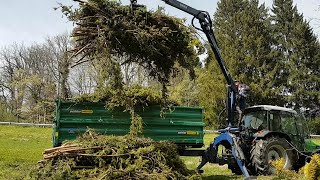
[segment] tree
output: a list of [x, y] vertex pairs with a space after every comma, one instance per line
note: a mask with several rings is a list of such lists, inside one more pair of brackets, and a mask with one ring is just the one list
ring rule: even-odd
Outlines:
[[198, 90], [198, 98], [200, 106], [204, 107], [204, 116], [205, 122], [207, 126], [217, 128], [221, 126], [225, 125], [225, 121], [223, 113], [225, 107], [226, 93], [226, 84], [224, 78], [218, 65], [216, 61], [213, 53], [209, 45], [205, 45], [208, 50], [208, 56], [205, 61], [207, 62], [204, 68], [198, 68], [196, 72], [197, 76], [196, 83]]
[[93, 93], [95, 88], [97, 84], [96, 78], [97, 74], [92, 66], [92, 64], [88, 62], [86, 62], [78, 65], [70, 69], [70, 91], [73, 96], [81, 95], [84, 94], [88, 94]]
[[283, 90], [282, 94], [286, 97], [287, 105], [296, 109], [305, 108], [314, 108], [319, 107], [320, 95], [319, 87], [320, 85], [320, 76], [319, 71], [320, 67], [320, 49], [319, 42], [313, 32], [308, 22], [304, 20], [303, 15], [299, 13], [296, 6], [293, 6], [292, 0], [275, 0], [272, 10], [273, 14], [272, 19], [273, 34], [274, 38], [273, 48], [275, 56], [278, 60], [278, 84], [283, 84]]
[[45, 41], [44, 47], [47, 52], [47, 57], [43, 60], [45, 60], [47, 64], [46, 66], [48, 69], [48, 74], [49, 72], [57, 83], [58, 90], [57, 91], [57, 96], [59, 96], [59, 98], [65, 99], [70, 96], [70, 89], [68, 79], [70, 71], [71, 64], [73, 59], [69, 56], [71, 56], [69, 52], [68, 51], [70, 50], [71, 46], [71, 41], [69, 35], [70, 34], [64, 33], [53, 37], [50, 37], [46, 38], [46, 43]]
[[270, 25], [269, 16], [263, 3], [261, 6], [257, 0], [221, 0], [218, 4], [218, 8], [214, 16], [214, 22], [215, 32], [222, 54], [231, 73], [235, 79], [250, 86], [252, 90], [248, 100], [248, 103], [252, 105], [257, 104], [280, 104], [279, 99], [275, 94], [273, 89], [272, 74], [272, 69], [275, 63], [275, 62], [270, 55], [271, 50], [270, 41]]
[[[198, 95], [199, 93], [197, 83], [195, 79], [191, 79], [189, 74], [188, 71], [177, 65], [176, 64], [177, 71], [170, 80], [170, 85], [168, 88], [169, 93], [169, 97], [179, 105], [184, 106], [199, 106], [199, 101]], [[198, 78], [199, 77], [195, 78], [198, 79]]]
[[[148, 72], [148, 76], [155, 78], [165, 87], [169, 80], [172, 73], [175, 69], [173, 68], [175, 63], [179, 63], [183, 67], [193, 72], [193, 67], [197, 65], [197, 59], [195, 55], [195, 48], [189, 44], [195, 39], [194, 31], [190, 28], [184, 25], [184, 20], [166, 15], [161, 7], [156, 11], [149, 11], [142, 7], [131, 11], [129, 6], [121, 4], [121, 1], [103, 0], [93, 0], [85, 1], [77, 0], [80, 8], [76, 9], [61, 5], [62, 12], [72, 21], [76, 24], [72, 36], [76, 39], [73, 50], [76, 54], [94, 61], [104, 61], [108, 68], [106, 74], [109, 78], [113, 77], [118, 81], [123, 79], [117, 75], [122, 75], [121, 66], [127, 64], [132, 65], [133, 63], [138, 65]], [[129, 57], [121, 65], [118, 60], [112, 57]], [[110, 85], [113, 89], [117, 88], [119, 84], [116, 86]]]
[[26, 87], [25, 84], [20, 84], [16, 82], [22, 81], [27, 76], [24, 69], [26, 69], [25, 59], [27, 52], [26, 47], [23, 45], [14, 44], [10, 47], [6, 47], [1, 50], [0, 57], [4, 63], [2, 67], [2, 73], [3, 81], [2, 86], [6, 89], [6, 93], [8, 97], [6, 98], [8, 102], [10, 111], [18, 117], [22, 116], [21, 115], [21, 110], [23, 102], [25, 95], [25, 91]]
[[[251, 92], [247, 102], [249, 105], [262, 104], [280, 104], [281, 99], [276, 96], [277, 94], [273, 88], [273, 82], [272, 71], [273, 67], [276, 62], [271, 57], [271, 47], [270, 42], [271, 38], [270, 27], [270, 21], [267, 9], [265, 8], [264, 4], [260, 5], [259, 4], [258, 0], [222, 0], [218, 3], [218, 7], [214, 17], [213, 22], [215, 30], [215, 34], [223, 57], [230, 72], [234, 79], [250, 86]], [[210, 77], [211, 80], [203, 80], [203, 85], [204, 89], [210, 89], [214, 84], [217, 90], [212, 90], [206, 93], [205, 91], [201, 94], [207, 94], [207, 98], [211, 95], [218, 100], [214, 103], [207, 103], [205, 96], [203, 99], [203, 103], [210, 108], [211, 119], [219, 120], [217, 118], [222, 110], [222, 108], [216, 107], [225, 104], [226, 81], [221, 76], [221, 71], [213, 58], [208, 58], [206, 62], [209, 73], [216, 77]], [[220, 118], [220, 123], [224, 123], [225, 120]]]
[[[4, 101], [9, 110], [16, 116], [25, 120], [30, 120], [40, 122], [45, 122], [49, 119], [52, 120], [52, 115], [54, 108], [54, 101], [57, 96], [58, 89], [60, 82], [60, 76], [59, 72], [61, 61], [66, 60], [65, 55], [70, 41], [68, 35], [60, 35], [52, 38], [48, 38], [46, 42], [41, 44], [35, 43], [29, 46], [15, 44], [2, 49], [0, 53], [0, 58], [4, 63], [1, 69], [1, 80], [0, 87]], [[67, 87], [68, 80], [66, 77], [64, 83]], [[67, 64], [64, 69], [70, 69]]]

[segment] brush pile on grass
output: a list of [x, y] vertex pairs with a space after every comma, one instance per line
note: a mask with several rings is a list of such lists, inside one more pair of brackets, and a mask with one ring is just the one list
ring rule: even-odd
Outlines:
[[177, 153], [176, 146], [170, 142], [164, 141], [158, 142], [150, 139], [134, 137], [129, 135], [125, 136], [106, 136], [98, 135], [92, 131], [88, 131], [77, 140], [72, 142], [69, 142], [60, 147], [45, 150], [44, 159], [40, 164], [39, 168], [32, 176], [36, 179], [191, 179], [197, 179], [202, 178], [198, 175], [193, 175], [193, 172], [187, 169]]

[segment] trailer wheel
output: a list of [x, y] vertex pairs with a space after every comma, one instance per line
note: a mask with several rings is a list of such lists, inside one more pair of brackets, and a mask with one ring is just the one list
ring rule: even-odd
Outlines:
[[264, 140], [258, 140], [253, 146], [251, 152], [251, 159], [252, 165], [255, 171], [259, 174], [267, 175], [276, 173], [275, 169], [270, 165], [270, 162], [281, 158], [284, 158], [285, 162], [284, 169], [291, 169], [294, 159], [294, 155], [292, 151], [287, 149], [292, 149], [288, 143], [284, 138], [278, 138], [274, 137]]

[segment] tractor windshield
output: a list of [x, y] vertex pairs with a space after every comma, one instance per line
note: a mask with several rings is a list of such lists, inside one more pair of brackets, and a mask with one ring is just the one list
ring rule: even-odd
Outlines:
[[267, 112], [265, 111], [253, 111], [255, 112], [250, 112], [244, 115], [243, 119], [244, 125], [245, 128], [258, 130], [263, 129], [265, 129], [267, 126]]

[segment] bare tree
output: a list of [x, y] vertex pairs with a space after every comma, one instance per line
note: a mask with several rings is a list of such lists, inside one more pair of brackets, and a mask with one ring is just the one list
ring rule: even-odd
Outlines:
[[40, 122], [45, 122], [51, 115], [54, 108], [54, 99], [61, 97], [66, 98], [69, 96], [69, 87], [68, 80], [70, 63], [71, 61], [67, 52], [69, 47], [71, 46], [70, 39], [67, 34], [64, 34], [46, 39], [45, 43], [39, 44], [36, 43], [29, 46], [13, 44], [0, 50], [0, 60], [3, 64], [0, 71], [1, 75], [0, 92], [5, 98], [10, 108], [9, 108], [16, 116], [34, 120]]
[[48, 37], [44, 46], [47, 50], [49, 55], [46, 60], [48, 66], [48, 70], [50, 70], [50, 74], [55, 78], [55, 82], [58, 82], [58, 86], [57, 97], [65, 99], [69, 96], [70, 92], [70, 91], [68, 83], [68, 79], [70, 71], [69, 71], [71, 63], [71, 56], [68, 52], [68, 51], [71, 47], [71, 43], [69, 35], [65, 32], [64, 34], [53, 37]]

